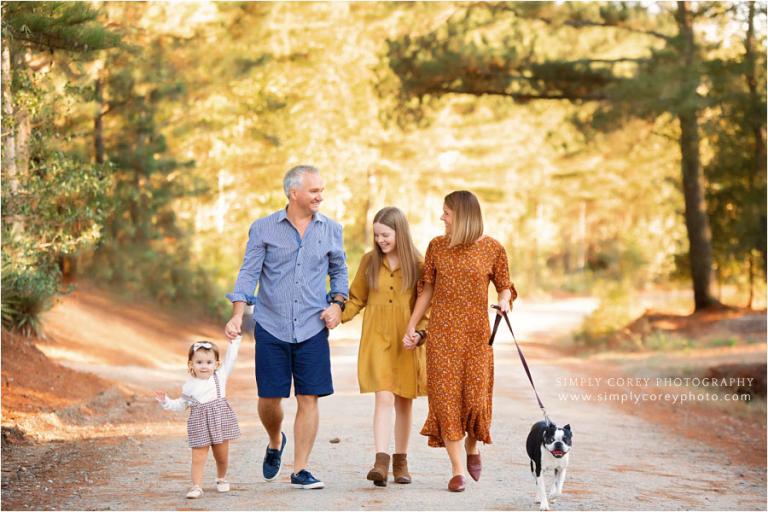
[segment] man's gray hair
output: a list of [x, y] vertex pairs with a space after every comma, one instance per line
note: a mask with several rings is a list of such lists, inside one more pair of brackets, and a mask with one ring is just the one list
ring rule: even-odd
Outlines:
[[284, 176], [283, 183], [284, 190], [286, 197], [290, 198], [290, 189], [301, 187], [301, 182], [303, 175], [308, 173], [319, 174], [319, 170], [313, 166], [307, 165], [299, 165], [289, 170]]

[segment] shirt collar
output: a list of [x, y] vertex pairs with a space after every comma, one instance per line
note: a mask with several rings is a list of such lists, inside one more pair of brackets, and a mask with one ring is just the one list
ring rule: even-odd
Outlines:
[[[277, 212], [278, 216], [277, 217], [277, 221], [280, 222], [287, 220], [287, 206]], [[313, 213], [312, 222], [320, 222], [324, 223], [327, 219], [322, 213], [318, 212], [314, 214]]]
[[390, 267], [390, 266], [386, 257], [382, 257], [382, 262], [384, 266], [387, 270], [391, 272], [395, 272], [399, 271], [402, 265], [393, 271], [392, 270]]

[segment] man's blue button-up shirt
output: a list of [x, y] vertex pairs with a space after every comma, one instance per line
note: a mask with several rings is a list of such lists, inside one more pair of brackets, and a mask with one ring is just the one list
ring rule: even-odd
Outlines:
[[[256, 220], [251, 226], [243, 264], [239, 272], [233, 292], [226, 295], [231, 302], [242, 301], [254, 306], [254, 319], [271, 334], [281, 340], [294, 343], [305, 341], [319, 332], [326, 325], [320, 318], [321, 312], [328, 307], [330, 297], [338, 294], [348, 298], [348, 277], [341, 225], [318, 212], [309, 223], [302, 239], [294, 225], [287, 219], [286, 210], [282, 209], [266, 217]], [[330, 276], [330, 293], [326, 294], [326, 276]], [[252, 296], [258, 282], [259, 286], [257, 297]]]

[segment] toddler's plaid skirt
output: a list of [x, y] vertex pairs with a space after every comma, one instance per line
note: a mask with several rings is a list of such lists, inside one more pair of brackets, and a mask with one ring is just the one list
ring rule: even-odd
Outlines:
[[203, 404], [199, 403], [192, 405], [187, 425], [189, 446], [193, 448], [203, 447], [217, 444], [240, 437], [240, 431], [236, 416], [226, 398], [222, 397]]

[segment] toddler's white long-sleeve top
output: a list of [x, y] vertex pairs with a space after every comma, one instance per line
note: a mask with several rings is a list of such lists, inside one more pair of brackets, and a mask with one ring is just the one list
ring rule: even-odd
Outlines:
[[[216, 385], [213, 375], [207, 379], [192, 378], [186, 381], [182, 388], [182, 396], [176, 399], [167, 399], [160, 405], [166, 410], [179, 411], [183, 411], [191, 405], [193, 397], [198, 403], [206, 403], [217, 399]], [[240, 346], [241, 338], [239, 337], [230, 343], [223, 361], [221, 367], [214, 372], [218, 375], [220, 394], [221, 398], [226, 396], [226, 384], [229, 376], [234, 366]]]

